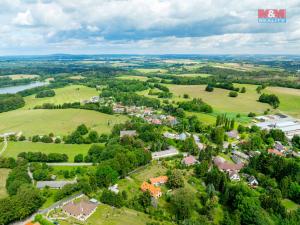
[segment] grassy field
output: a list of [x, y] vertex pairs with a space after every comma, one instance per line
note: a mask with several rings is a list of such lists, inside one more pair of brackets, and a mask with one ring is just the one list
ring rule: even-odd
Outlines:
[[44, 143], [22, 142], [8, 142], [8, 146], [6, 150], [3, 154], [4, 157], [12, 157], [16, 158], [19, 153], [31, 151], [32, 152], [42, 152], [47, 154], [52, 153], [64, 153], [68, 155], [69, 157], [69, 162], [73, 162], [74, 158], [75, 155], [80, 154], [86, 155], [90, 146], [85, 144], [81, 145], [61, 144], [51, 144], [53, 143], [48, 144]]
[[86, 224], [97, 225], [122, 225], [126, 224], [131, 225], [144, 225], [148, 222], [152, 222], [154, 221], [149, 218], [149, 216], [145, 214], [131, 209], [125, 208], [118, 209], [107, 205], [103, 204], [99, 205], [95, 213], [87, 220]]
[[114, 124], [123, 122], [128, 118], [121, 115], [109, 115], [94, 111], [77, 109], [69, 109], [47, 110], [26, 110], [22, 109], [3, 113], [0, 114], [0, 133], [15, 131], [15, 132], [22, 131], [25, 136], [40, 134], [38, 135], [48, 134], [52, 132], [56, 135], [65, 135], [73, 131], [79, 124], [85, 123], [89, 127], [101, 133], [109, 133], [112, 128]]
[[1, 168], [0, 169], [0, 199], [6, 197], [7, 195], [6, 188], [5, 186], [7, 177], [10, 170], [9, 169]]
[[78, 80], [85, 79], [85, 77], [80, 75], [78, 75], [74, 76], [68, 77], [73, 80]]
[[197, 116], [198, 119], [202, 122], [206, 124], [215, 124], [216, 120], [216, 117], [212, 115], [203, 113], [190, 112], [186, 112], [187, 115], [189, 116], [193, 116], [193, 115]]
[[146, 73], [144, 74], [151, 73], [166, 73], [167, 71], [168, 70], [159, 68], [155, 69], [146, 69], [142, 68], [144, 69], [135, 69], [138, 71], [142, 73]]
[[203, 78], [211, 76], [211, 74], [196, 73], [186, 73], [184, 74], [178, 74], [178, 76], [185, 77], [203, 77]]
[[99, 95], [99, 93], [94, 88], [90, 88], [85, 86], [77, 85], [70, 85], [72, 86], [68, 86], [61, 88], [55, 89], [56, 96], [52, 97], [40, 98], [35, 98], [35, 94], [24, 98], [26, 103], [24, 108], [28, 109], [32, 108], [37, 105], [41, 105], [44, 103], [50, 103], [59, 104], [71, 102], [80, 102], [84, 100], [90, 99], [93, 96]]
[[243, 94], [239, 94], [239, 96], [235, 98], [228, 97], [229, 91], [224, 89], [215, 88], [213, 92], [205, 92], [205, 85], [167, 85], [171, 91], [174, 95], [173, 99], [177, 101], [183, 101], [183, 94], [188, 94], [192, 98], [200, 98], [213, 107], [215, 111], [220, 112], [232, 112], [236, 113], [247, 114], [250, 112], [254, 112], [258, 114], [262, 114], [266, 109], [271, 107], [267, 104], [261, 103], [257, 101], [259, 95], [254, 91], [248, 91]]
[[279, 87], [267, 87], [265, 91], [264, 92], [268, 93], [272, 93], [278, 96], [281, 103], [280, 102], [279, 110], [292, 116], [294, 116], [298, 118], [300, 118], [300, 91], [299, 89], [295, 89]]
[[282, 203], [288, 211], [297, 210], [299, 207], [299, 205], [288, 199], [284, 199], [283, 198]]
[[130, 79], [128, 80], [135, 80], [146, 81], [148, 78], [144, 76], [137, 76], [131, 75], [133, 76], [125, 75], [124, 76], [116, 77], [119, 79], [126, 80]]
[[16, 74], [12, 75], [8, 75], [4, 77], [8, 77], [12, 79], [12, 80], [27, 79], [31, 79], [39, 77], [39, 75], [23, 74]]

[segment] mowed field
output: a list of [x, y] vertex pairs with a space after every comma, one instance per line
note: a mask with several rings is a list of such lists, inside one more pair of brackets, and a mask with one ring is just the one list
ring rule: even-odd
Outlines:
[[42, 152], [46, 154], [53, 153], [62, 153], [67, 154], [69, 158], [69, 162], [73, 162], [74, 160], [74, 156], [78, 154], [83, 154], [84, 156], [87, 155], [88, 149], [89, 151], [90, 145], [88, 144], [84, 144], [80, 145], [74, 144], [75, 145], [69, 144], [65, 144], [43, 143], [39, 143], [41, 142], [36, 143], [24, 141], [25, 142], [8, 142], [8, 146], [6, 150], [3, 154], [4, 157], [12, 157], [16, 158], [20, 152]]
[[239, 93], [238, 97], [232, 98], [228, 96], [230, 90], [215, 88], [213, 92], [206, 92], [205, 89], [206, 85], [167, 85], [171, 91], [174, 95], [173, 99], [177, 101], [184, 101], [183, 94], [187, 94], [192, 98], [200, 98], [204, 101], [209, 104], [213, 107], [215, 111], [220, 112], [231, 112], [236, 113], [247, 114], [250, 112], [254, 112], [258, 114], [262, 114], [266, 109], [271, 108], [268, 104], [261, 103], [257, 101], [259, 95], [254, 91], [250, 90], [243, 94]]
[[5, 197], [7, 196], [6, 187], [5, 189], [6, 184], [6, 180], [8, 176], [10, 169], [0, 168], [0, 199]]
[[144, 76], [139, 76], [129, 75], [125, 75], [123, 76], [117, 77], [118, 79], [127, 80], [135, 80], [146, 81], [148, 78]]
[[272, 93], [277, 95], [278, 96], [281, 103], [280, 102], [279, 110], [290, 115], [295, 117], [300, 118], [300, 89], [296, 89], [279, 87], [267, 87], [265, 91], [264, 92], [268, 93]]
[[23, 74], [16, 74], [12, 75], [8, 75], [4, 77], [8, 77], [12, 79], [12, 80], [27, 79], [31, 79], [39, 77], [39, 75]]
[[183, 77], [203, 77], [203, 78], [211, 76], [211, 74], [197, 73], [186, 73], [184, 74], [178, 74], [178, 76]]
[[100, 133], [109, 133], [112, 128], [114, 124], [121, 123], [127, 120], [127, 116], [117, 115], [110, 115], [94, 111], [89, 110], [75, 109], [68, 109], [46, 110], [41, 109], [37, 110], [31, 110], [21, 109], [0, 114], [0, 133], [9, 132], [17, 132], [22, 131], [25, 136], [49, 134], [51, 131], [56, 135], [65, 135], [75, 130], [77, 126], [83, 123], [87, 125], [90, 128]]
[[140, 69], [136, 69], [136, 71], [140, 71], [139, 72], [147, 74], [148, 73], [165, 73], [168, 71], [165, 69], [157, 68], [153, 69], [155, 68], [151, 69], [146, 69], [142, 68]]
[[62, 103], [79, 102], [89, 99], [93, 96], [99, 95], [95, 88], [92, 88], [80, 85], [70, 85], [72, 86], [68, 86], [61, 88], [54, 89], [56, 94], [54, 97], [39, 98], [35, 98], [35, 95], [30, 95], [32, 96], [25, 97], [25, 100], [26, 104], [24, 108], [28, 109], [32, 108], [37, 105], [42, 105], [43, 103], [64, 104]]

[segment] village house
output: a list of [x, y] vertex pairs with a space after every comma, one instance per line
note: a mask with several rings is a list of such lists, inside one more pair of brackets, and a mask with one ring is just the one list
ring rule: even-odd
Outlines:
[[93, 203], [93, 202], [81, 199], [79, 202], [74, 202], [74, 201], [66, 203], [62, 208], [62, 209], [66, 214], [75, 218], [81, 221], [84, 221], [91, 215], [95, 212], [98, 205], [97, 203]]
[[246, 154], [242, 152], [235, 150], [233, 150], [232, 152], [232, 156], [233, 155], [239, 158], [243, 161], [248, 161], [249, 160], [249, 156]]
[[150, 178], [150, 181], [152, 185], [157, 186], [164, 184], [168, 181], [168, 177], [166, 176], [161, 176], [154, 178]]
[[286, 147], [279, 141], [275, 141], [274, 148], [279, 151], [282, 152], [286, 151]]
[[235, 139], [239, 139], [240, 137], [239, 138], [239, 133], [235, 130], [231, 130], [233, 131], [226, 132], [226, 133], [229, 138]]
[[231, 181], [240, 181], [240, 177], [238, 173], [235, 171], [230, 171], [229, 173], [229, 177]]
[[24, 225], [40, 225], [40, 223], [38, 222], [28, 222]]
[[120, 131], [120, 136], [121, 138], [125, 136], [136, 136], [137, 135], [136, 130], [122, 130], [124, 131]]
[[250, 176], [248, 179], [248, 184], [253, 187], [256, 186], [258, 186], [258, 182], [254, 176]]
[[109, 189], [107, 190], [111, 190], [109, 191], [116, 193], [114, 194], [118, 194], [119, 193], [118, 184], [116, 184], [107, 188]]
[[187, 166], [191, 166], [197, 163], [198, 163], [198, 161], [194, 156], [190, 155], [190, 156], [185, 157], [182, 161], [183, 164]]
[[152, 159], [158, 159], [162, 158], [171, 157], [179, 154], [178, 150], [175, 148], [171, 146], [168, 150], [161, 151], [157, 152], [153, 152], [152, 155]]
[[160, 187], [155, 187], [154, 185], [150, 184], [149, 183], [144, 181], [141, 186], [141, 190], [144, 192], [149, 191], [150, 195], [155, 198], [158, 198], [162, 196], [162, 193]]
[[176, 118], [172, 116], [170, 116], [170, 115], [166, 117], [166, 120], [169, 125], [174, 126], [177, 124], [178, 124], [178, 122]]
[[235, 164], [227, 161], [223, 158], [219, 156], [218, 156], [213, 159], [214, 164], [218, 167], [220, 171], [228, 172], [233, 171], [237, 171], [237, 172], [243, 168], [244, 166], [244, 164], [242, 163]]
[[283, 153], [275, 149], [268, 149], [268, 153], [271, 154], [279, 156], [284, 156]]

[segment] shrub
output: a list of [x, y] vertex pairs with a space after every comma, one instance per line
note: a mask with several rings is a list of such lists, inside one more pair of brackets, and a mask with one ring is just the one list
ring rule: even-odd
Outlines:
[[238, 92], [234, 91], [230, 91], [229, 93], [229, 97], [237, 97], [238, 96]]

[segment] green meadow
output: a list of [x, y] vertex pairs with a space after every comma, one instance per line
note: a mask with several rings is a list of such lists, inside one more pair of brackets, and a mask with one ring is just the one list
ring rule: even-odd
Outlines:
[[211, 74], [197, 73], [185, 73], [183, 74], [178, 74], [178, 76], [185, 77], [200, 77], [205, 78], [211, 76]]
[[204, 101], [209, 104], [213, 107], [215, 111], [220, 112], [231, 112], [236, 113], [247, 114], [250, 112], [254, 112], [258, 114], [263, 114], [264, 111], [271, 107], [267, 104], [261, 103], [257, 101], [259, 95], [254, 91], [248, 91], [248, 89], [246, 93], [239, 93], [238, 97], [234, 98], [229, 97], [228, 95], [230, 91], [225, 89], [215, 88], [213, 92], [209, 92], [205, 91], [206, 85], [175, 85], [171, 84], [167, 85], [173, 94], [173, 99], [176, 101], [184, 101], [183, 95], [188, 94], [192, 98], [200, 98]]
[[53, 153], [64, 153], [68, 155], [69, 157], [69, 162], [73, 162], [74, 158], [75, 155], [80, 154], [86, 155], [90, 147], [90, 145], [86, 144], [79, 145], [65, 144], [43, 143], [38, 142], [38, 143], [29, 142], [23, 141], [25, 142], [8, 142], [8, 146], [6, 150], [3, 154], [3, 156], [16, 158], [20, 152], [42, 152], [46, 154]]
[[146, 81], [148, 78], [144, 76], [139, 76], [129, 75], [126, 75], [117, 77], [118, 79], [127, 80], [135, 80]]
[[166, 73], [167, 71], [166, 69], [158, 68], [152, 69], [148, 69], [142, 68], [140, 69], [136, 69], [136, 71], [147, 74], [148, 73]]
[[24, 108], [28, 109], [32, 108], [37, 105], [42, 105], [43, 103], [64, 104], [62, 103], [79, 102], [89, 99], [93, 96], [99, 95], [99, 94], [96, 90], [96, 89], [80, 85], [72, 85], [61, 88], [54, 89], [56, 94], [54, 97], [39, 98], [35, 98], [35, 95], [30, 95], [32, 96], [25, 97], [25, 100], [26, 104]]
[[77, 109], [67, 109], [45, 110], [41, 109], [37, 110], [31, 110], [21, 109], [0, 114], [0, 133], [9, 132], [13, 131], [16, 132], [22, 131], [25, 136], [29, 136], [39, 134], [39, 135], [48, 134], [52, 132], [56, 135], [65, 135], [73, 131], [79, 125], [83, 123], [92, 129], [100, 133], [109, 133], [112, 128], [114, 124], [121, 123], [127, 120], [127, 117], [120, 115], [110, 115], [102, 113], [96, 111]]

